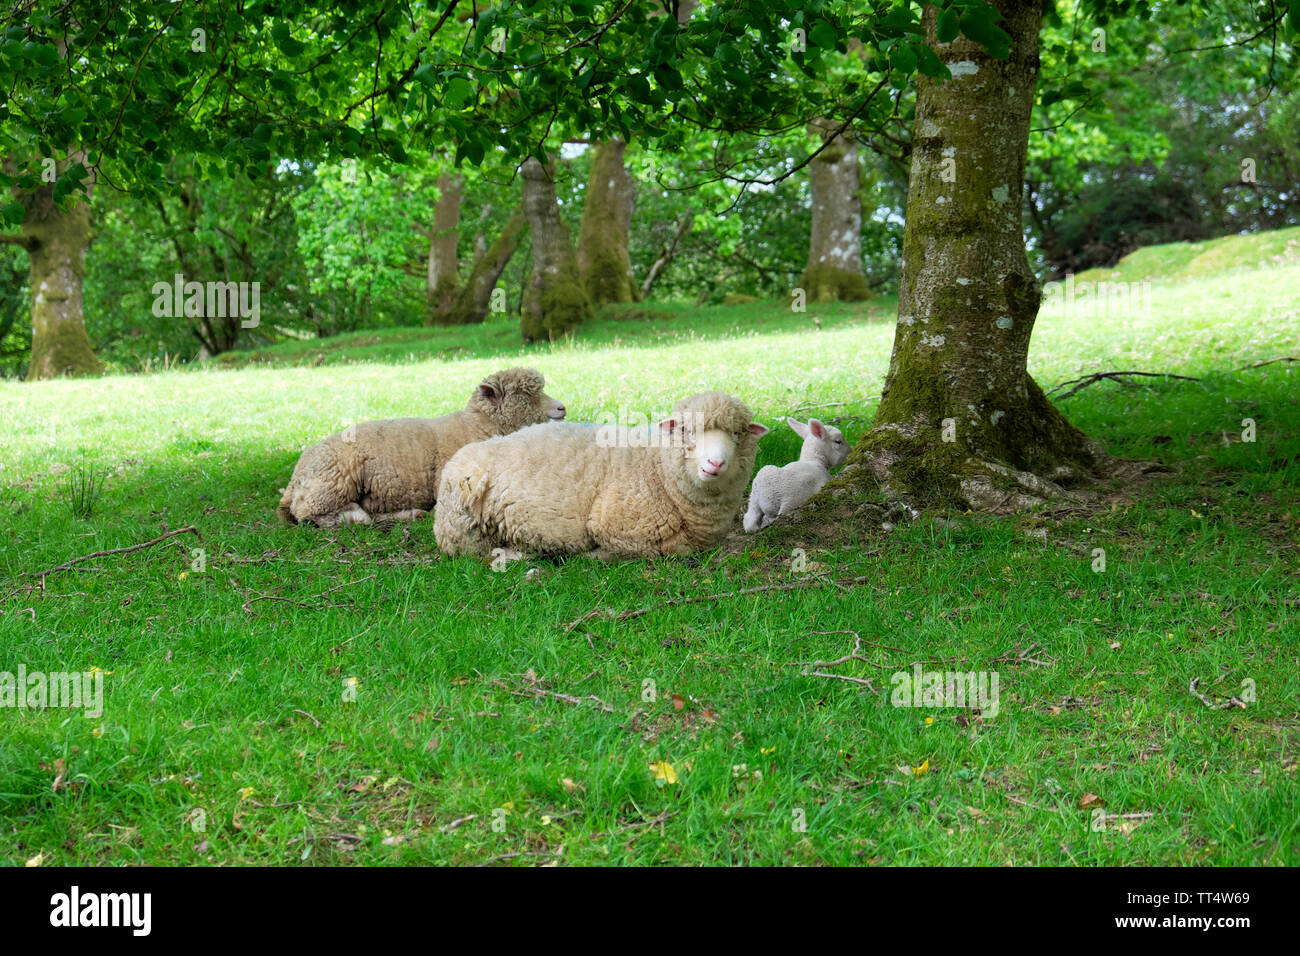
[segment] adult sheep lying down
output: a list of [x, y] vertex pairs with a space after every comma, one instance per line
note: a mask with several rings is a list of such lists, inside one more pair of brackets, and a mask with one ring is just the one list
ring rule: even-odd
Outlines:
[[544, 393], [544, 378], [534, 369], [514, 368], [493, 373], [476, 388], [465, 409], [435, 418], [407, 418], [369, 422], [350, 427], [303, 451], [277, 510], [286, 523], [311, 523], [325, 528], [377, 520], [411, 520], [421, 517], [436, 504], [439, 479], [448, 460], [463, 446], [549, 420], [564, 419], [565, 406]]
[[569, 423], [540, 424], [506, 436], [462, 448], [444, 468], [434, 526], [437, 543], [445, 554], [487, 557], [500, 548], [507, 557], [522, 557], [521, 550], [541, 554], [584, 554], [604, 558], [681, 554], [717, 544], [735, 520], [744, 489], [753, 471], [759, 438], [768, 431], [738, 399], [720, 392], [704, 392], [678, 402], [671, 416], [647, 432]]

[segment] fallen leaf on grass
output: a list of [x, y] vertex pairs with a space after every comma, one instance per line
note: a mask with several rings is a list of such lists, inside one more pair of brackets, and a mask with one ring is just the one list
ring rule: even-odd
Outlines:
[[1080, 798], [1079, 805], [1080, 808], [1085, 809], [1093, 806], [1102, 807], [1106, 806], [1104, 800], [1094, 793], [1086, 793]]
[[671, 764], [666, 761], [650, 762], [649, 768], [653, 775], [656, 782], [661, 786], [674, 784], [678, 782], [678, 778]]

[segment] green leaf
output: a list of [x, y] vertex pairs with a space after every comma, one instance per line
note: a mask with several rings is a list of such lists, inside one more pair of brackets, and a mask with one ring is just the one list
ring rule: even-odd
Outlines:
[[982, 45], [989, 55], [997, 59], [1007, 59], [1010, 52], [1010, 36], [993, 21], [991, 8], [977, 8], [958, 19], [962, 33], [972, 40]]
[[460, 109], [474, 98], [475, 92], [473, 84], [463, 76], [455, 76], [448, 82], [444, 96], [444, 104], [453, 109]]
[[835, 49], [838, 41], [838, 34], [834, 27], [826, 20], [818, 20], [809, 31], [808, 38], [814, 45], [822, 49]]
[[917, 63], [917, 55], [910, 45], [900, 44], [889, 51], [889, 61], [892, 68], [904, 74], [910, 74], [915, 71]]
[[937, 35], [940, 43], [950, 43], [959, 35], [958, 15], [956, 9], [950, 8], [940, 12], [937, 25]]

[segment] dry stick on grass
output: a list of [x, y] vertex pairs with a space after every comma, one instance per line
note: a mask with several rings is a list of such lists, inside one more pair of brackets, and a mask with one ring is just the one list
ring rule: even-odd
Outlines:
[[1048, 396], [1070, 385], [1076, 386], [1061, 396], [1062, 400], [1101, 380], [1110, 379], [1125, 385], [1131, 384], [1123, 381], [1122, 376], [1160, 377], [1192, 381], [1202, 381], [1198, 378], [1170, 373], [1157, 373], [1138, 371], [1111, 371], [1094, 374], [1062, 383], [1048, 392]]
[[[192, 533], [197, 537], [202, 538], [195, 526], [190, 525], [183, 528], [169, 532], [149, 541], [128, 547], [99, 551], [75, 558], [60, 565], [41, 572], [35, 576], [43, 579], [47, 576], [95, 558], [129, 553], [145, 549], [182, 534]], [[21, 577], [31, 576], [28, 572], [24, 572]]]
[[992, 660], [991, 664], [1031, 663], [1040, 666], [1049, 667], [1054, 666], [1055, 661], [1042, 661], [1033, 656], [1044, 649], [1036, 642], [1023, 648], [1019, 646]]
[[477, 864], [476, 867], [485, 867], [495, 863], [517, 858], [530, 857], [557, 857], [561, 855], [557, 852], [553, 851], [532, 851], [528, 852], [519, 852], [504, 854], [492, 857]]
[[[872, 664], [873, 662], [859, 654], [863, 641], [855, 631], [842, 632], [853, 634], [855, 641], [853, 651], [846, 655], [831, 661], [792, 662], [786, 666], [802, 666], [801, 676], [815, 676], [842, 680], [862, 685], [868, 688], [874, 695], [881, 696], [869, 680], [852, 676], [830, 673], [819, 668], [833, 667], [854, 660], [865, 663]], [[817, 633], [832, 633], [830, 632], [813, 632]]]
[[[310, 609], [320, 609], [319, 605], [309, 604], [278, 596], [258, 593], [243, 604], [243, 610], [251, 613], [250, 605], [261, 600], [266, 600], [287, 603]], [[360, 584], [377, 576], [373, 574], [366, 577], [342, 584], [318, 593], [312, 597], [319, 598], [338, 590]], [[345, 607], [350, 605], [330, 604], [326, 607]]]
[[592, 701], [599, 704], [599, 709], [608, 713], [615, 713], [614, 708], [610, 705], [594, 695], [590, 695], [581, 698], [544, 689], [530, 684], [522, 688], [513, 687], [505, 681], [499, 679], [493, 682], [498, 686], [516, 696], [529, 696], [539, 699], [550, 697], [570, 704], [579, 705], [585, 701]]
[[592, 834], [591, 839], [597, 839], [602, 837], [637, 829], [655, 826], [663, 823], [667, 820], [679, 814], [681, 810], [666, 811], [653, 819], [640, 821], [624, 825], [609, 831]]
[[705, 595], [669, 599], [643, 608], [614, 612], [610, 609], [597, 607], [565, 625], [563, 631], [569, 632], [582, 623], [603, 613], [606, 619], [617, 621], [631, 620], [665, 607], [711, 602], [734, 597], [745, 596], [764, 592], [787, 591], [824, 586], [828, 584], [840, 586], [865, 583], [871, 576], [863, 575], [842, 582], [827, 578], [808, 578], [793, 582], [760, 586], [728, 592], [721, 592]]
[[1198, 690], [1198, 686], [1201, 682], [1201, 678], [1192, 678], [1189, 684], [1189, 691], [1194, 695], [1207, 707], [1214, 710], [1220, 710], [1235, 706], [1246, 709], [1246, 703], [1234, 696], [1223, 702], [1216, 704]]
[[1003, 794], [1007, 800], [1019, 805], [1044, 812], [1060, 813], [1059, 808], [1042, 807], [1017, 797], [1011, 794]]
[[1237, 371], [1257, 368], [1279, 362], [1295, 362], [1300, 361], [1300, 358], [1288, 356], [1283, 356], [1275, 358], [1257, 362], [1241, 367]]
[[439, 827], [440, 832], [447, 833], [452, 831], [464, 824], [478, 818], [478, 814], [472, 814], [457, 818], [446, 824]]

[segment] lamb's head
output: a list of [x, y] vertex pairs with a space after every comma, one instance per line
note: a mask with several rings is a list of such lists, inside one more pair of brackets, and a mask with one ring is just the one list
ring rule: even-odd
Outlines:
[[767, 427], [754, 421], [752, 412], [744, 403], [725, 393], [715, 391], [701, 393], [679, 401], [674, 408], [672, 417], [657, 423], [668, 450], [668, 457], [677, 463], [679, 478], [688, 487], [744, 485], [751, 476], [757, 452], [757, 440], [769, 431]]
[[833, 469], [842, 465], [847, 458], [851, 448], [844, 438], [841, 430], [813, 418], [805, 424], [791, 417], [786, 420], [791, 428], [805, 440], [800, 455], [800, 460], [809, 460], [814, 454], [827, 463], [828, 468]]
[[470, 401], [468, 408], [483, 415], [493, 422], [500, 434], [508, 434], [529, 425], [564, 419], [566, 412], [565, 406], [544, 393], [544, 377], [536, 371], [528, 368], [511, 368], [491, 374], [479, 385]]

